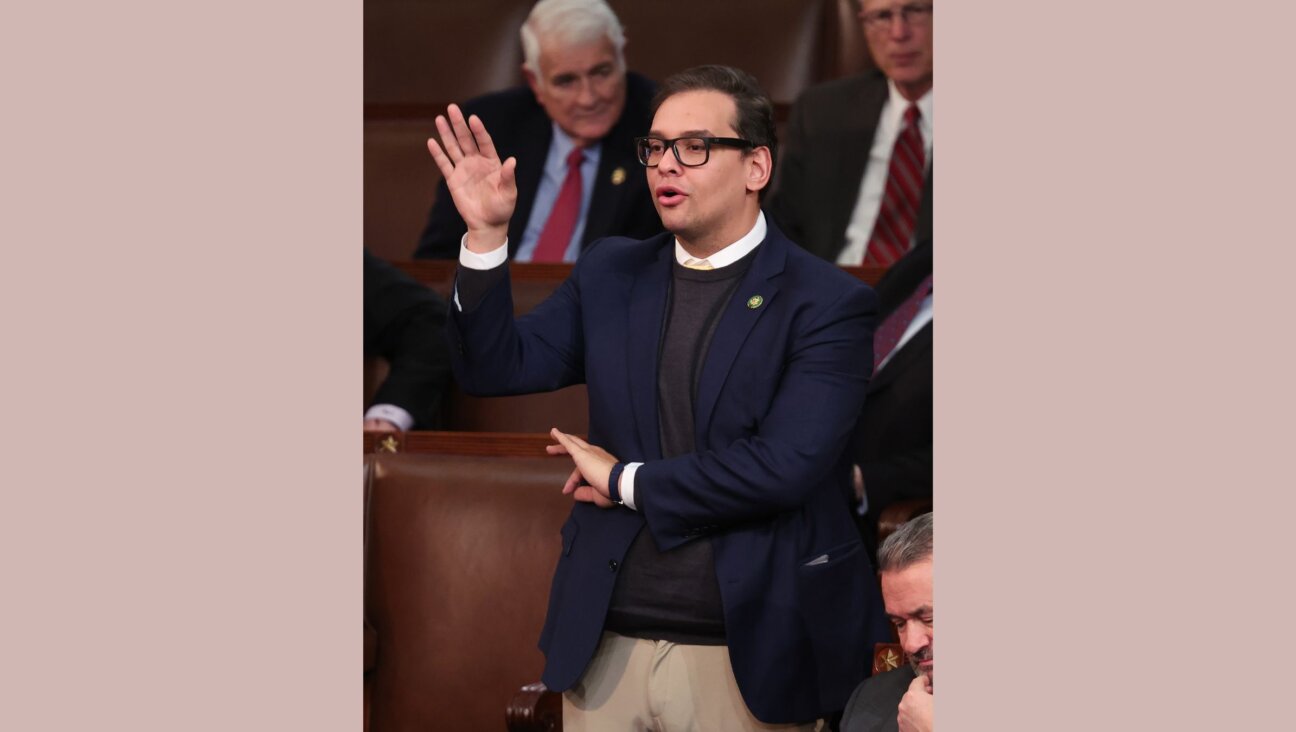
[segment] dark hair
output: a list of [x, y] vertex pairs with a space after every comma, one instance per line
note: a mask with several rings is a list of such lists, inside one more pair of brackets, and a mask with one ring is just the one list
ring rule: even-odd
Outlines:
[[878, 552], [878, 572], [901, 571], [910, 566], [931, 558], [933, 554], [933, 513], [925, 513], [904, 523], [884, 541]]
[[[770, 181], [773, 182], [773, 167], [777, 158], [777, 138], [771, 101], [754, 77], [738, 68], [720, 65], [702, 65], [685, 70], [671, 76], [662, 84], [652, 102], [652, 112], [654, 116], [663, 102], [670, 97], [683, 92], [711, 90], [725, 94], [733, 99], [736, 109], [736, 118], [732, 123], [738, 136], [751, 142], [756, 146], [766, 146], [770, 152]], [[759, 194], [762, 199], [771, 186], [767, 185]]]

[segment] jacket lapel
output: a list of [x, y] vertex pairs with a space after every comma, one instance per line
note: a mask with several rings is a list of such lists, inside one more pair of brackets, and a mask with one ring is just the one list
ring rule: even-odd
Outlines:
[[539, 116], [528, 126], [528, 130], [521, 136], [524, 141], [515, 154], [518, 159], [518, 163], [515, 169], [517, 177], [516, 181], [518, 192], [516, 208], [510, 220], [508, 233], [510, 258], [515, 255], [520, 245], [532, 212], [532, 206], [544, 169], [546, 159], [553, 135], [551, 123], [541, 110]]
[[[593, 240], [617, 233], [612, 230], [612, 224], [615, 214], [621, 209], [624, 192], [628, 189], [627, 180], [629, 175], [633, 173], [642, 174], [642, 170], [631, 170], [626, 167], [620, 157], [611, 153], [609, 144], [605, 143], [600, 154], [600, 161], [595, 177], [591, 200], [581, 244], [583, 252]], [[615, 174], [619, 167], [620, 175]]]
[[[783, 271], [786, 259], [785, 240], [775, 227], [771, 224], [753, 262], [724, 311], [709, 345], [698, 386], [695, 408], [695, 439], [701, 445], [721, 390], [728, 375], [734, 367], [737, 355], [756, 323], [770, 308], [779, 290], [776, 278]], [[754, 308], [750, 306], [758, 295], [760, 300]]]
[[646, 460], [661, 458], [658, 414], [657, 375], [661, 334], [670, 282], [671, 262], [673, 255], [673, 237], [668, 233], [658, 236], [663, 244], [655, 248], [650, 257], [639, 270], [631, 288], [626, 328], [630, 404]]

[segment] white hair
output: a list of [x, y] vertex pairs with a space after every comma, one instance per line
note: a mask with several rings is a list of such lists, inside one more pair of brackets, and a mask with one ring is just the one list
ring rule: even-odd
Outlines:
[[625, 70], [623, 51], [625, 40], [623, 29], [616, 15], [604, 0], [541, 0], [536, 3], [520, 31], [525, 67], [535, 74], [541, 83], [539, 63], [541, 37], [547, 42], [568, 45], [580, 45], [606, 38], [613, 44], [618, 70]]

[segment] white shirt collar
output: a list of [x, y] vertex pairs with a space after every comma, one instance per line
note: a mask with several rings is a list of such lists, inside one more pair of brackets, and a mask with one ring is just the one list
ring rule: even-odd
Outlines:
[[[893, 81], [888, 79], [889, 97], [889, 106], [888, 110], [896, 130], [900, 129], [903, 121], [903, 116], [911, 102], [902, 95]], [[916, 103], [920, 113], [919, 125], [921, 133], [926, 140], [931, 140], [933, 105], [933, 90], [929, 89]]]
[[[725, 247], [704, 260], [710, 264], [715, 270], [729, 265], [741, 259], [753, 250], [764, 240], [767, 230], [767, 226], [763, 211], [759, 211], [758, 216], [752, 229], [745, 235], [735, 242]], [[674, 249], [677, 262], [682, 265], [693, 257], [680, 245], [679, 240], [675, 239]]]

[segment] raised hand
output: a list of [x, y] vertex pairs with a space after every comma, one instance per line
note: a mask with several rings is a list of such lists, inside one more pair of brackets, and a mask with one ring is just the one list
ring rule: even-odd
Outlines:
[[450, 104], [445, 115], [438, 115], [435, 121], [441, 140], [441, 145], [432, 137], [427, 140], [428, 149], [445, 179], [456, 207], [468, 227], [467, 245], [470, 250], [484, 252], [499, 247], [507, 235], [507, 225], [516, 205], [517, 191], [515, 176], [516, 159], [511, 157], [501, 164], [492, 140], [480, 119], [475, 114], [466, 120], [459, 106]]

